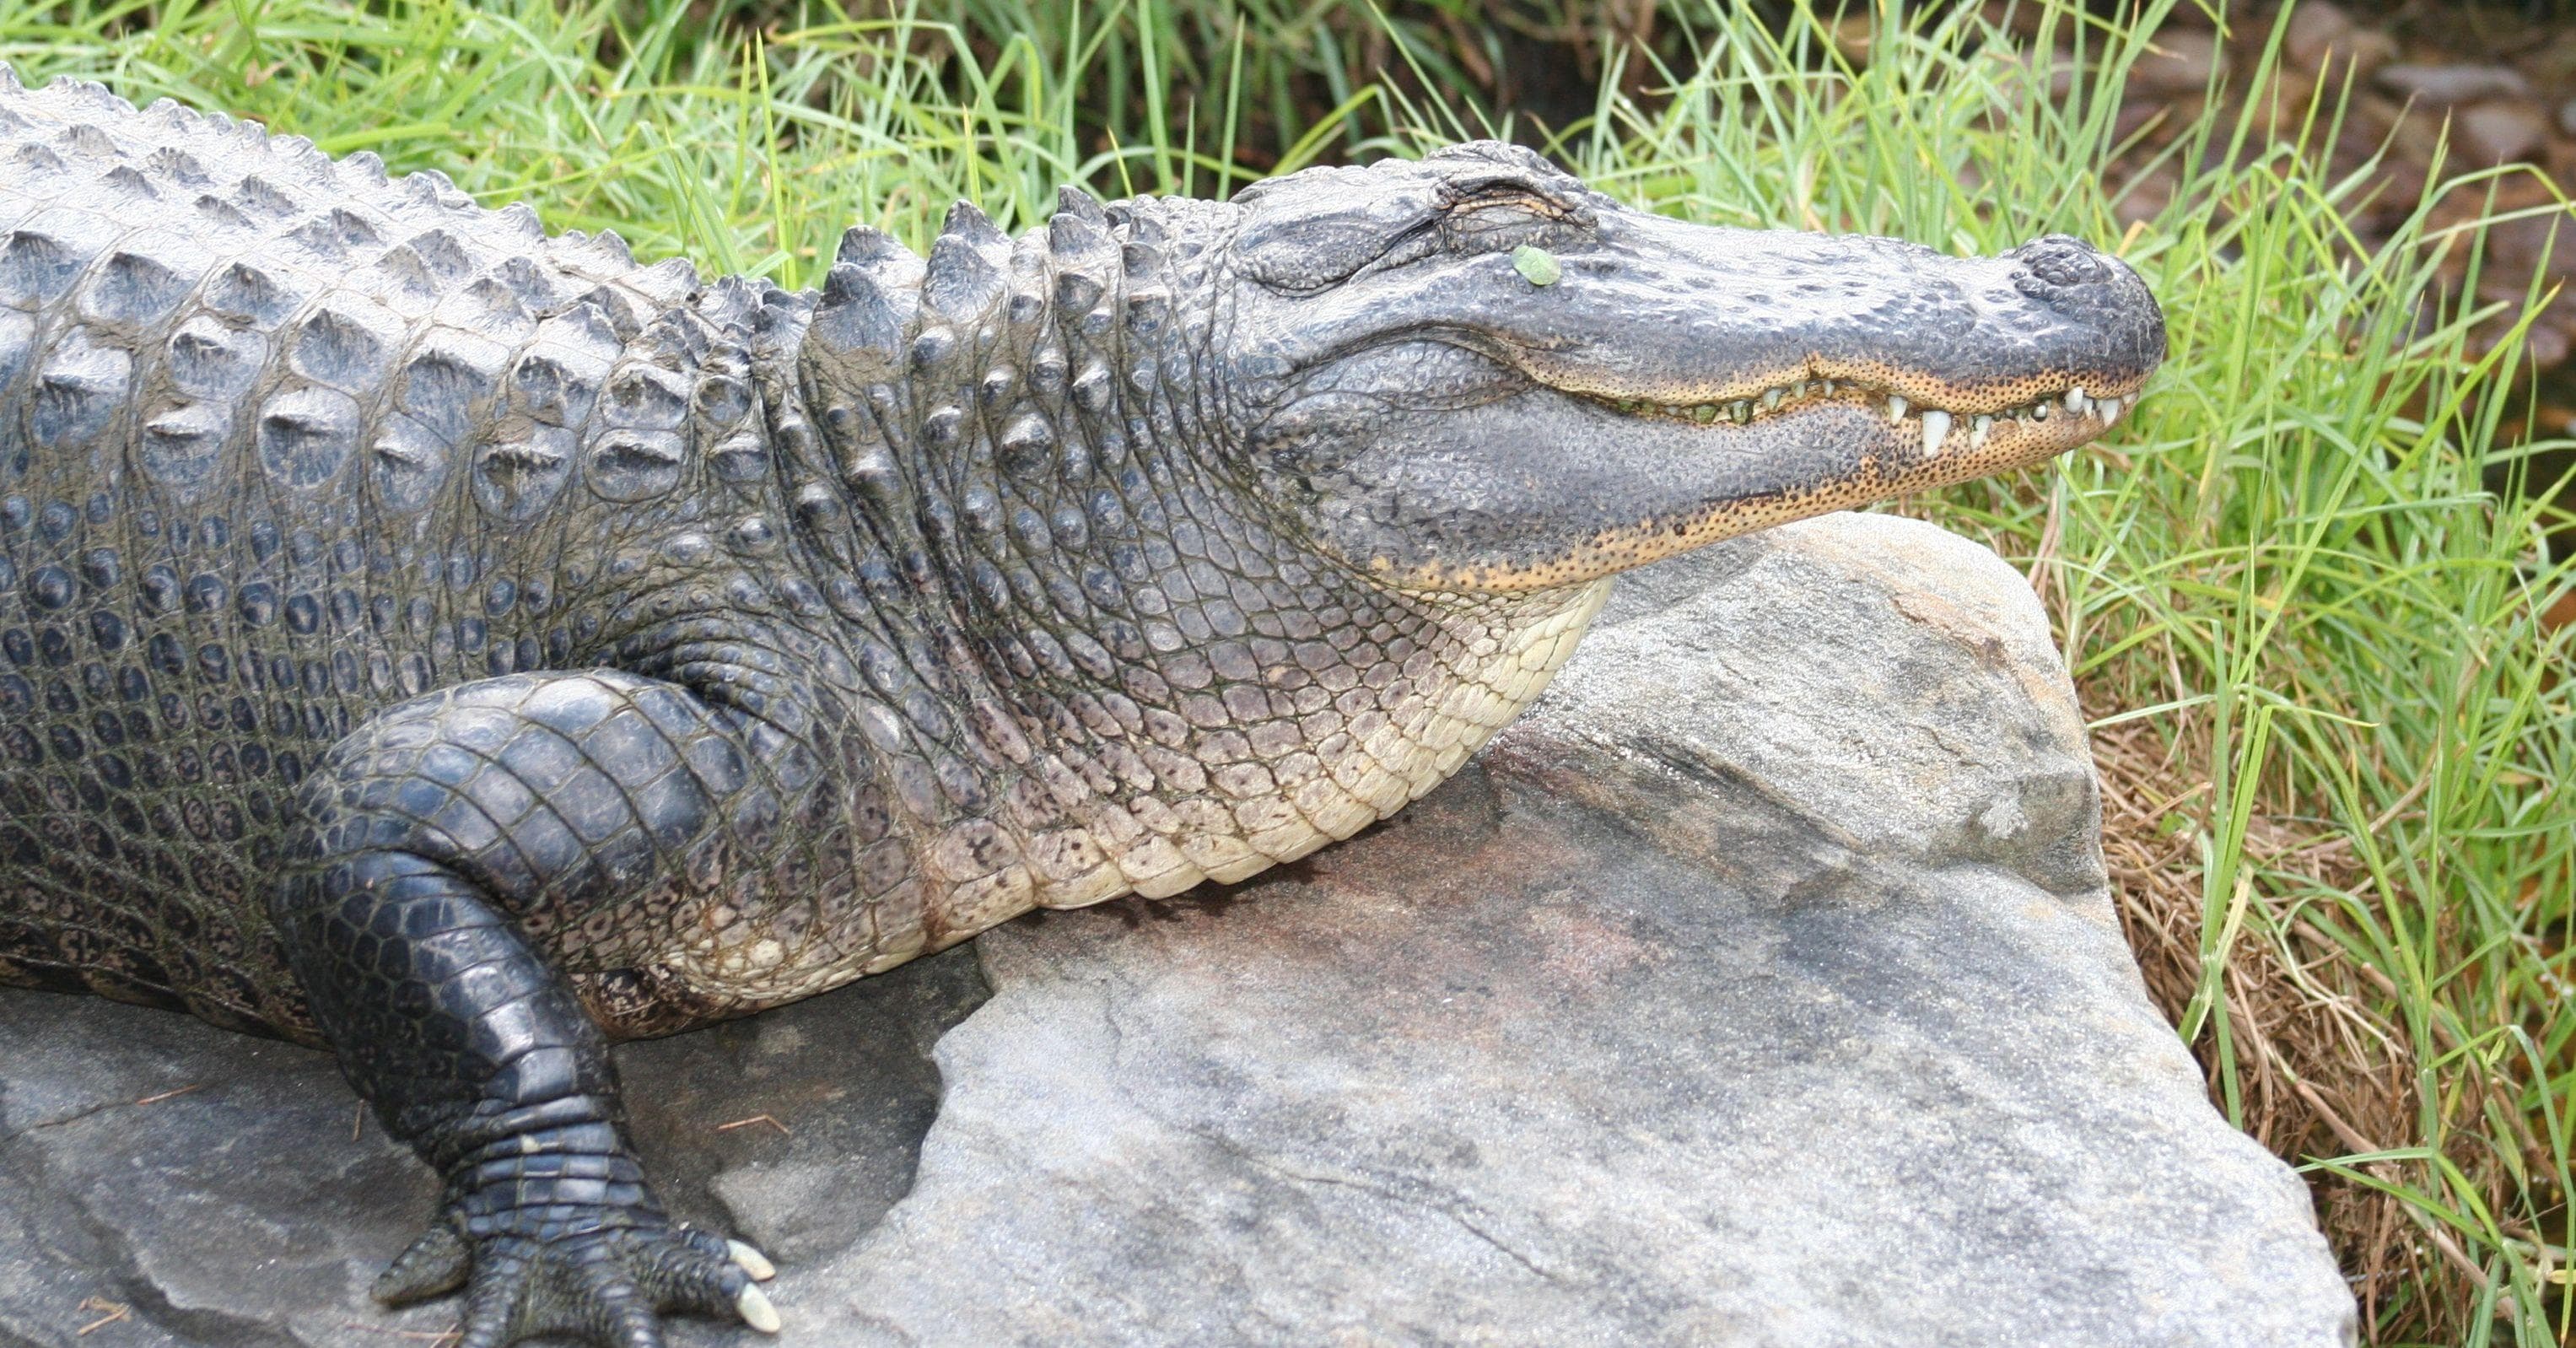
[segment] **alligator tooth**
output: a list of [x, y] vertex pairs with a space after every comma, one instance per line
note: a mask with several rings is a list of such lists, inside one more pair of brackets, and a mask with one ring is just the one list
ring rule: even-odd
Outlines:
[[1762, 410], [1769, 412], [1775, 410], [1784, 397], [1784, 391], [1780, 388], [1775, 387], [1765, 391], [1761, 399]]
[[2034, 421], [2046, 421], [2049, 417], [2052, 405], [2049, 401], [2044, 400], [2033, 405], [2029, 410], [2030, 419]]
[[2103, 399], [2096, 406], [2096, 411], [2100, 416], [2106, 430], [2119, 420], [2127, 405], [2124, 400], [2117, 398]]
[[2086, 412], [2089, 399], [2081, 385], [2071, 387], [2065, 394], [2063, 400], [2065, 409], [2080, 416]]
[[1718, 409], [1714, 404], [1701, 404], [1694, 407], [1691, 414], [1694, 420], [1702, 424], [1708, 424], [1715, 420]]
[[1994, 420], [1993, 416], [1980, 414], [1972, 418], [1970, 424], [1970, 445], [1972, 449], [1982, 447], [1990, 436]]
[[1738, 425], [1747, 424], [1752, 418], [1752, 407], [1748, 400], [1736, 400], [1729, 405], [1728, 411], [1731, 418]]
[[1834, 391], [1835, 387], [1832, 381], [1828, 379], [1817, 381], [1817, 390], [1821, 396], [1830, 396]]
[[1938, 456], [1951, 427], [1951, 415], [1942, 410], [1926, 410], [1921, 415], [1923, 452], [1926, 459]]
[[755, 1248], [739, 1240], [727, 1240], [727, 1246], [731, 1259], [756, 1281], [768, 1281], [776, 1276], [775, 1266]]
[[775, 1335], [781, 1331], [782, 1323], [776, 1311], [762, 1291], [756, 1286], [746, 1286], [736, 1298], [736, 1308], [744, 1323], [758, 1332]]
[[1901, 421], [1907, 413], [1908, 401], [1900, 395], [1890, 395], [1887, 401], [1887, 412], [1891, 422]]

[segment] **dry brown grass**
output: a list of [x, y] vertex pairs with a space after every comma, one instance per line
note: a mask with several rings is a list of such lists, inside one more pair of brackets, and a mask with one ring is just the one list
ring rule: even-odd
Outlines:
[[[2238, 1126], [2293, 1164], [2378, 1152], [2420, 1135], [2419, 1055], [2389, 1015], [2396, 993], [2377, 968], [2348, 956], [2332, 937], [2255, 883], [2247, 886], [2244, 931], [2228, 951], [2222, 987], [2229, 1032], [2226, 1052], [2238, 1081]], [[2176, 751], [2152, 726], [2135, 720], [2095, 732], [2093, 745], [2104, 794], [2104, 847], [2125, 932], [2160, 1011], [2178, 1024], [2203, 981], [2204, 899], [2196, 836], [2207, 825], [2208, 783], [2183, 767], [2206, 756]], [[2345, 1175], [2317, 1167], [2306, 1172], [2323, 1227], [2361, 1301], [2366, 1342], [2460, 1342], [2488, 1278], [2450, 1234], [2417, 1220], [2407, 1202]], [[2248, 853], [2270, 876], [2300, 876], [2319, 889], [2352, 891], [2367, 879], [2343, 838], [2259, 814], [2248, 834]], [[2463, 1149], [2451, 1158], [2476, 1184], [2491, 1211], [2510, 1211], [2511, 1174], [2490, 1157]], [[2219, 1036], [2206, 1030], [2192, 1046], [2218, 1107], [2227, 1109]], [[2383, 1182], [2430, 1187], [2424, 1163], [2390, 1161], [2360, 1167]], [[2382, 1304], [2409, 1289], [2440, 1289], [2436, 1296], [2414, 1293], [2408, 1306]], [[2546, 1149], [2527, 1133], [2523, 1140], [2545, 1174]], [[2510, 1087], [2481, 1073], [2478, 1088], [2490, 1094]], [[2492, 1114], [2520, 1117], [2509, 1101]]]

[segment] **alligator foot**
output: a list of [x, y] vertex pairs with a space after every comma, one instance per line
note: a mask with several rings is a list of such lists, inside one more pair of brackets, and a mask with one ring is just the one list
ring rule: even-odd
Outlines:
[[[442, 1219], [391, 1266], [376, 1295], [394, 1303], [464, 1288], [463, 1348], [498, 1348], [547, 1335], [608, 1348], [659, 1348], [662, 1310], [701, 1313], [774, 1332], [778, 1317], [754, 1284], [772, 1270], [750, 1247], [672, 1223], [628, 1138], [606, 1034], [521, 923], [522, 915], [577, 933], [584, 917], [652, 913], [693, 892], [679, 860], [729, 842], [727, 803], [753, 800], [749, 829], [766, 829], [777, 774], [797, 767], [793, 754], [756, 755], [713, 710], [675, 686], [610, 671], [501, 677], [468, 683], [379, 712], [316, 763], [298, 797], [299, 822], [272, 906], [280, 941], [346, 1074], [387, 1127], [444, 1176]], [[602, 936], [568, 941], [576, 958], [599, 959]], [[758, 893], [737, 883], [721, 896], [747, 908]]]
[[756, 1283], [775, 1276], [769, 1261], [748, 1245], [684, 1227], [604, 1225], [629, 1214], [601, 1214], [603, 1223], [548, 1238], [511, 1234], [488, 1235], [477, 1248], [447, 1220], [437, 1221], [385, 1270], [373, 1290], [376, 1299], [397, 1306], [467, 1287], [466, 1308], [457, 1348], [501, 1348], [535, 1336], [558, 1336], [610, 1348], [659, 1348], [658, 1315], [674, 1310], [734, 1319], [771, 1335], [782, 1327], [778, 1315]]

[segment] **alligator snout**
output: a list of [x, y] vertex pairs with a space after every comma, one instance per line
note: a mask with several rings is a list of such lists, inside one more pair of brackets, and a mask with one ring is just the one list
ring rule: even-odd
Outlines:
[[[2164, 318], [2139, 276], [2120, 260], [2072, 236], [2047, 235], [2000, 255], [1959, 257], [1897, 239], [1701, 225], [1620, 206], [1519, 149], [1469, 146], [1420, 162], [1281, 179], [1250, 200], [1247, 302], [1236, 309], [1236, 332], [1256, 336], [1235, 368], [1258, 377], [1254, 443], [1309, 530], [1344, 559], [1415, 590], [1513, 594], [1573, 585], [1747, 530], [2042, 462], [2110, 431], [2131, 410], [2165, 352]], [[1281, 260], [1289, 239], [1333, 255], [1326, 282]]]
[[2162, 314], [2144, 282], [2125, 263], [2079, 238], [2051, 233], [2000, 255], [2015, 266], [2011, 281], [2019, 292], [2073, 324], [2101, 335], [2108, 353], [2121, 365], [2147, 370], [2162, 360], [2166, 346]]

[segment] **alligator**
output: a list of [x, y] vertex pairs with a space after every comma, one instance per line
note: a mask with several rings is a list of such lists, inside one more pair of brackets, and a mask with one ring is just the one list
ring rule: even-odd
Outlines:
[[1440, 782], [1543, 689], [1623, 569], [1760, 527], [2041, 462], [2111, 427], [2164, 355], [2161, 312], [2129, 267], [2064, 235], [1978, 259], [1885, 239], [1699, 226], [1625, 207], [1517, 146], [1471, 142], [1409, 161], [1298, 171], [1217, 201], [1062, 194], [1050, 222], [1014, 237], [960, 203], [923, 257], [869, 227], [848, 230], [818, 292], [635, 262], [614, 234], [550, 236], [527, 207], [483, 208], [449, 182], [163, 100], [141, 111], [88, 82], [27, 89], [0, 68], [0, 983], [105, 995], [330, 1050], [381, 1123], [443, 1176], [441, 1211], [374, 1289], [390, 1305], [463, 1289], [463, 1348], [548, 1336], [650, 1348], [671, 1312], [779, 1328], [758, 1251], [669, 1218], [628, 1140], [607, 1045], [760, 1011], [902, 963], [1023, 913], [1240, 880], [1377, 822]]

